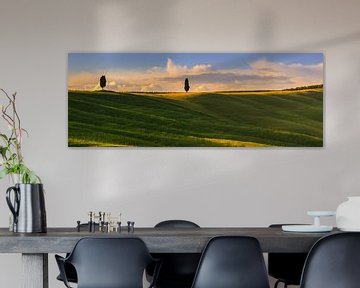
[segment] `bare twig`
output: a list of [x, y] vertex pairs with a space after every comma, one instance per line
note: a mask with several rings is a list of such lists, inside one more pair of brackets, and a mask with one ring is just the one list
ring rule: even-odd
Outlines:
[[[4, 107], [2, 107], [2, 115], [3, 119], [7, 122], [11, 129], [11, 134], [9, 138], [8, 139], [8, 146], [13, 146], [15, 149], [17, 157], [17, 162], [18, 164], [22, 163], [23, 159], [21, 151], [21, 138], [22, 134], [21, 127], [21, 121], [16, 109], [16, 93], [12, 94], [11, 98], [8, 93], [4, 90], [0, 89], [5, 95], [8, 100], [8, 104]], [[9, 115], [8, 110], [11, 106], [12, 112], [12, 117]]]

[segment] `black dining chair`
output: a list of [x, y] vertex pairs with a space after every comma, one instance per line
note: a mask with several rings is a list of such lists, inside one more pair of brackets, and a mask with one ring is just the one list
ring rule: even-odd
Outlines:
[[[196, 271], [201, 255], [200, 253], [157, 253], [152, 255], [162, 261], [162, 266], [155, 284], [155, 288], [190, 288], [192, 284]], [[185, 228], [183, 229], [191, 228], [195, 229], [200, 228], [199, 225], [187, 220], [166, 220], [155, 225], [156, 229], [168, 229]], [[151, 281], [153, 274], [153, 266], [151, 265], [147, 270], [147, 280]]]
[[[284, 287], [285, 288], [289, 285], [300, 285], [300, 281], [302, 272], [307, 255], [307, 253], [268, 253], [268, 274], [277, 280], [274, 285], [274, 288], [277, 288], [280, 283], [283, 283]], [[290, 225], [288, 224], [273, 224], [268, 227], [271, 228], [281, 228], [282, 225]]]
[[300, 288], [356, 288], [360, 287], [360, 232], [348, 232], [329, 235], [322, 238], [316, 242], [310, 251], [306, 261], [301, 281]]
[[[159, 264], [155, 266], [154, 279], [155, 282], [160, 266], [160, 262], [152, 258], [144, 242], [138, 238], [89, 238], [80, 239], [68, 257], [64, 258], [58, 255], [55, 256], [60, 272], [61, 276], [66, 287], [70, 287], [65, 270], [65, 263], [69, 263], [74, 266], [77, 274], [77, 288], [92, 288], [96, 287], [107, 288], [143, 288], [143, 274], [147, 266], [152, 263], [156, 262]], [[149, 286], [153, 288], [153, 283]]]
[[[77, 283], [77, 274], [75, 269], [74, 266], [69, 263], [65, 262], [64, 265], [65, 274], [67, 277], [67, 281], [73, 283]], [[89, 224], [87, 223], [83, 223], [79, 225], [81, 230], [87, 229], [85, 230], [89, 229]], [[58, 280], [63, 282], [63, 279], [60, 273], [56, 278]], [[99, 224], [97, 223], [95, 223], [95, 229], [99, 230]], [[69, 253], [67, 253], [66, 256], [67, 258], [69, 255]]]
[[204, 250], [195, 277], [192, 288], [269, 288], [267, 273], [261, 248], [257, 239], [252, 237], [244, 236], [219, 236], [211, 239]]

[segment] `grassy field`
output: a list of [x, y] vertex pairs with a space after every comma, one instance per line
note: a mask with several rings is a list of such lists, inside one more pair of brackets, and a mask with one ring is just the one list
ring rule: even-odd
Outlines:
[[276, 146], [293, 147], [323, 147], [323, 89], [311, 89], [296, 91], [240, 92], [191, 93], [137, 93], [91, 92], [69, 91], [68, 96], [68, 146], [133, 146], [154, 147], [158, 146], [181, 147], [219, 146], [248, 147]]

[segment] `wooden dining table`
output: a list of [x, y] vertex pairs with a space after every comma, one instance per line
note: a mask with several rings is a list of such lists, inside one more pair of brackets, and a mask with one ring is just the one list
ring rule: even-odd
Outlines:
[[280, 227], [269, 228], [261, 227], [235, 227], [213, 228], [137, 228], [129, 232], [125, 226], [120, 232], [113, 232], [109, 233], [97, 231], [92, 233], [85, 229], [78, 232], [76, 228], [48, 228], [47, 233], [37, 233], [25, 234], [9, 232], [7, 228], [0, 228], [0, 253], [22, 253], [23, 288], [48, 288], [48, 253], [66, 253], [71, 251], [77, 241], [84, 237], [139, 237], [144, 241], [151, 253], [201, 253], [209, 239], [216, 236], [231, 235], [251, 236], [257, 238], [264, 253], [272, 252], [285, 253], [299, 253], [308, 252], [317, 240], [329, 234], [338, 233], [337, 229], [327, 233], [305, 233], [283, 232]]

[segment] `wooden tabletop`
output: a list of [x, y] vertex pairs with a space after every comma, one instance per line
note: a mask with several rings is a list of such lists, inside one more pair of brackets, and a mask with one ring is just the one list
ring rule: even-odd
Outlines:
[[308, 252], [314, 243], [323, 236], [339, 232], [336, 230], [329, 233], [302, 233], [284, 232], [279, 228], [184, 228], [180, 229], [156, 228], [135, 228], [134, 232], [128, 232], [126, 228], [122, 229], [122, 232], [113, 232], [109, 233], [84, 231], [78, 232], [76, 228], [48, 228], [48, 233], [43, 233], [23, 234], [10, 232], [5, 228], [0, 228], [0, 253], [61, 253], [70, 252], [78, 240], [83, 237], [139, 237], [145, 242], [150, 252], [155, 253], [201, 253], [208, 240], [213, 237], [224, 235], [236, 235], [251, 236], [258, 239], [262, 248], [263, 252]]

